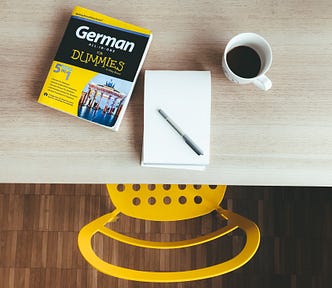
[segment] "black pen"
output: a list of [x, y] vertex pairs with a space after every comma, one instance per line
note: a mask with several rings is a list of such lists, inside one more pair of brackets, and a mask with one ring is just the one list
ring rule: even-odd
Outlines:
[[161, 115], [174, 129], [183, 139], [197, 155], [202, 155], [204, 154], [202, 150], [202, 149], [199, 148], [189, 136], [185, 134], [179, 126], [161, 109], [158, 109], [158, 111]]

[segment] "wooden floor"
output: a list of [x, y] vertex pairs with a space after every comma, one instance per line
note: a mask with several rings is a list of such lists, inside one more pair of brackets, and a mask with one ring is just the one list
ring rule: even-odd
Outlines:
[[[84, 260], [77, 249], [77, 233], [83, 225], [113, 209], [104, 185], [50, 185], [0, 184], [0, 287], [8, 288], [15, 287], [23, 288], [32, 287], [71, 287], [120, 287], [223, 287], [256, 287], [302, 287], [331, 287], [332, 279], [332, 188], [242, 187], [228, 187], [222, 206], [240, 214], [256, 222], [261, 230], [261, 244], [254, 258], [243, 267], [226, 275], [206, 280], [182, 283], [164, 284], [141, 283], [113, 278], [104, 275], [91, 268]], [[152, 252], [141, 248], [134, 250], [98, 235], [94, 240], [95, 248], [100, 256], [109, 261], [130, 267], [159, 270], [160, 271], [204, 267], [228, 257], [240, 249], [244, 241], [243, 235], [235, 232], [230, 235], [194, 249], [185, 248], [175, 252], [161, 251]], [[198, 219], [190, 220], [179, 223], [166, 223], [146, 222], [122, 216], [114, 225], [116, 229], [125, 233], [146, 239], [175, 240], [191, 237], [214, 230], [221, 224], [216, 215], [208, 215]]]

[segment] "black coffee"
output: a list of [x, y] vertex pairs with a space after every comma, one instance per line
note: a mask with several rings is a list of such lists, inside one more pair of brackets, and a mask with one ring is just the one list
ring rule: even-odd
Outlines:
[[259, 74], [261, 66], [261, 61], [259, 56], [257, 52], [253, 49], [249, 47], [245, 46], [238, 46], [229, 51], [226, 57], [228, 65], [232, 72], [239, 76], [243, 78], [251, 78], [255, 77]]

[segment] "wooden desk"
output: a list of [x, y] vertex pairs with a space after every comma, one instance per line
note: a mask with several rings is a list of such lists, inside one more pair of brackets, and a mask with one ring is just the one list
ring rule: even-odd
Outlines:
[[[74, 1], [70, 3], [58, 1], [22, 1], [14, 0], [0, 2], [0, 58], [1, 62], [0, 77], [1, 104], [0, 123], [0, 182], [71, 182], [84, 183], [127, 182], [259, 184], [264, 185], [332, 185], [332, 9], [329, 1], [168, 1], [161, 3], [152, 0], [104, 1]], [[140, 159], [143, 129], [143, 74], [141, 74], [119, 132], [113, 132], [40, 105], [36, 101], [74, 5], [80, 5], [152, 30], [154, 38], [142, 71], [146, 69], [212, 70], [212, 95], [211, 160], [208, 168], [205, 172], [144, 168], [140, 167]], [[269, 41], [273, 50], [273, 63], [268, 75], [274, 81], [271, 91], [263, 92], [252, 86], [238, 86], [227, 80], [221, 70], [221, 57], [227, 41], [235, 34], [246, 31], [259, 33]]]

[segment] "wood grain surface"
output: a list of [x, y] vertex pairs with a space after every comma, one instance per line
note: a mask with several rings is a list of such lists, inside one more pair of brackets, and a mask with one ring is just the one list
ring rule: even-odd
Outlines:
[[[0, 135], [0, 182], [13, 183], [106, 183], [110, 182], [161, 183], [196, 183], [208, 183], [278, 185], [332, 185], [332, 48], [332, 7], [327, 0], [313, 1], [287, 0], [229, 1], [176, 1], [158, 2], [150, 0], [106, 1], [33, 1], [1, 0], [0, 5], [0, 62]], [[39, 105], [37, 99], [73, 8], [76, 4], [152, 30], [154, 34], [154, 39], [119, 132], [115, 133], [87, 122]], [[211, 160], [206, 172], [152, 169], [140, 167], [143, 129], [144, 69], [185, 70], [211, 70], [212, 76]], [[239, 86], [227, 80], [221, 69], [221, 59], [224, 47], [231, 37], [242, 32], [257, 32], [268, 40], [273, 49], [273, 63], [268, 75], [274, 84], [269, 92], [260, 91], [252, 85]]]
[[[96, 218], [114, 209], [113, 205], [109, 199], [105, 185], [39, 184], [0, 184], [0, 286], [7, 288], [71, 288], [114, 287], [123, 288], [140, 287], [144, 288], [153, 287], [195, 287], [199, 288], [216, 287], [223, 288], [238, 287], [329, 288], [331, 283], [332, 235], [332, 196], [330, 188], [249, 187], [228, 186], [222, 206], [246, 217], [257, 223], [261, 232], [261, 244], [256, 254], [247, 264], [235, 271], [212, 279], [182, 283], [163, 284], [143, 283], [123, 280], [103, 275], [87, 264], [79, 252], [77, 245], [77, 235], [81, 227]], [[102, 259], [128, 267], [166, 271], [189, 269], [204, 267], [230, 257], [241, 248], [245, 240], [241, 233], [233, 232], [232, 234], [193, 249], [186, 248], [175, 251], [148, 250], [141, 248], [134, 249], [99, 235], [93, 239], [94, 249]], [[191, 238], [214, 230], [222, 224], [216, 215], [209, 215], [195, 219], [178, 222], [161, 223], [137, 220], [122, 215], [112, 228], [122, 233], [141, 238], [167, 241]]]

